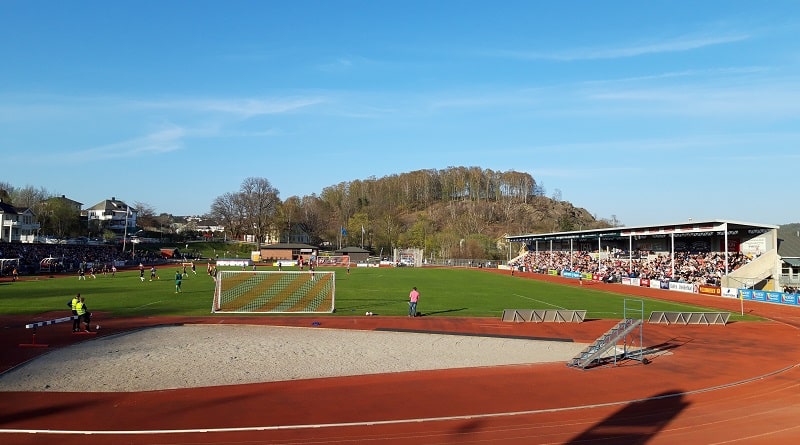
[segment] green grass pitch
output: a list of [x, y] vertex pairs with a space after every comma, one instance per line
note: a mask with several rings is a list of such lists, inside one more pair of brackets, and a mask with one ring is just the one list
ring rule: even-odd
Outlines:
[[[343, 268], [319, 269], [336, 271], [336, 313], [327, 316], [363, 315], [367, 311], [386, 316], [405, 316], [408, 310], [407, 301], [411, 287], [416, 286], [421, 294], [418, 311], [427, 316], [500, 317], [504, 309], [556, 309], [587, 310], [587, 318], [620, 319], [623, 315], [624, 300], [632, 297], [605, 291], [600, 287], [556, 284], [473, 269], [410, 268], [352, 268], [349, 276]], [[177, 268], [163, 267], [159, 269], [160, 280], [149, 282], [149, 270], [145, 271], [145, 282], [140, 282], [138, 270], [118, 272], [116, 277], [97, 275], [97, 279], [78, 280], [77, 275], [51, 278], [45, 274], [14, 283], [0, 282], [0, 313], [8, 315], [35, 315], [45, 312], [62, 310], [68, 315], [67, 301], [78, 292], [85, 297], [90, 310], [110, 313], [112, 317], [169, 315], [210, 316], [214, 282], [199, 265], [197, 275], [190, 273], [182, 282], [182, 293], [174, 294], [174, 278]], [[712, 309], [643, 298], [645, 318], [653, 311], [708, 311]], [[731, 320], [754, 319], [754, 317], [732, 314]], [[274, 270], [262, 266], [259, 270]]]

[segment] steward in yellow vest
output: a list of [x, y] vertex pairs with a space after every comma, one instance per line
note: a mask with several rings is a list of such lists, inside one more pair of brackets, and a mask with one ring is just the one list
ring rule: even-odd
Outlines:
[[[80, 301], [80, 294], [77, 294], [68, 304], [72, 312], [73, 317], [78, 315], [77, 310], [77, 305]], [[73, 332], [76, 332], [80, 330], [80, 319], [81, 318], [77, 317], [73, 319]]]
[[80, 297], [80, 301], [76, 305], [76, 311], [78, 316], [83, 320], [86, 325], [85, 331], [91, 332], [90, 325], [91, 313], [88, 308], [83, 297]]

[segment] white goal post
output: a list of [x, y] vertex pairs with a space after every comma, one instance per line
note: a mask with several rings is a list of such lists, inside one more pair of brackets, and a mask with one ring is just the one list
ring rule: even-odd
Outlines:
[[16, 268], [19, 272], [19, 258], [0, 258], [0, 276], [11, 275], [14, 268]]
[[212, 309], [212, 313], [332, 313], [335, 309], [335, 273], [331, 271], [263, 271], [219, 270], [217, 274]]

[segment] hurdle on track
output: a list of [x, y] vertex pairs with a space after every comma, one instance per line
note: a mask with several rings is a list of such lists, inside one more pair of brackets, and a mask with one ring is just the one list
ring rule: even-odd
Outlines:
[[37, 328], [55, 324], [75, 320], [81, 317], [78, 315], [71, 315], [73, 316], [64, 317], [45, 321], [30, 323], [25, 325], [25, 329], [33, 329], [32, 336], [32, 342], [27, 344], [19, 344], [20, 347], [48, 347], [48, 344], [38, 343], [36, 341]]

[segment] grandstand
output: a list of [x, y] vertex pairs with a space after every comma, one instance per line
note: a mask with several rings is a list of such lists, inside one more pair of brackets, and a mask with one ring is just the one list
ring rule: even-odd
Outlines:
[[[515, 258], [509, 260], [508, 267], [534, 272], [556, 274], [568, 277], [694, 292], [735, 297], [742, 297], [741, 290], [781, 293], [785, 290], [782, 281], [782, 259], [778, 253], [778, 226], [722, 220], [709, 220], [647, 226], [626, 227], [508, 236], [509, 245], [521, 242], [524, 252]], [[800, 304], [797, 298], [786, 300], [792, 304]]]

